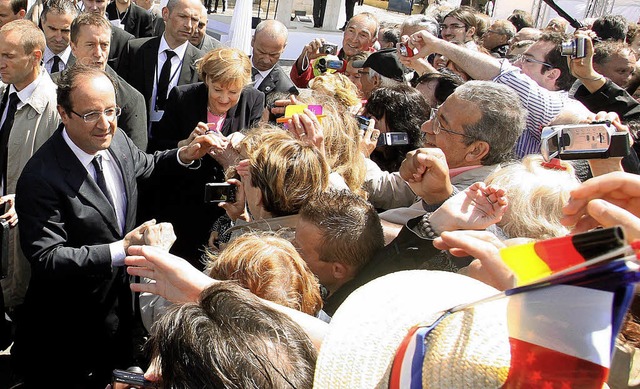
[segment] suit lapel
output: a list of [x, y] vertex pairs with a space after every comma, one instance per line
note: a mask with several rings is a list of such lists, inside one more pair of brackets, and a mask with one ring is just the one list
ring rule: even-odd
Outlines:
[[143, 74], [138, 76], [144, 77], [144, 83], [145, 91], [144, 96], [149, 96], [150, 100], [153, 93], [153, 87], [155, 82], [154, 77], [158, 76], [159, 69], [156, 69], [157, 65], [158, 51], [160, 43], [160, 37], [156, 37], [149, 41], [149, 44], [145, 46], [145, 51], [143, 56], [144, 66], [140, 67], [142, 69], [149, 69]]
[[188, 44], [183, 60], [180, 72], [180, 76], [178, 81], [178, 85], [183, 85], [192, 83], [197, 82], [197, 79], [194, 80], [194, 76], [196, 72], [196, 67], [195, 63], [197, 51], [195, 47], [190, 44]]
[[109, 202], [87, 170], [73, 153], [62, 137], [62, 125], [53, 136], [55, 139], [55, 149], [60, 168], [66, 173], [64, 179], [72, 188], [77, 189], [78, 198], [83, 199], [86, 204], [90, 205], [100, 213], [105, 222], [116, 236], [120, 236], [120, 230], [114, 210]]
[[129, 156], [131, 150], [125, 147], [124, 146], [126, 142], [122, 137], [122, 131], [118, 128], [109, 149], [110, 154], [113, 156], [120, 169], [127, 199], [126, 204], [127, 208], [126, 210], [125, 231], [129, 231], [134, 228], [136, 207], [130, 206], [130, 200], [133, 195], [133, 185], [132, 178], [129, 172], [135, 172], [135, 167], [133, 166], [133, 162]]
[[276, 87], [276, 81], [273, 76], [274, 72], [274, 68], [260, 84], [258, 90], [267, 94], [274, 90]]

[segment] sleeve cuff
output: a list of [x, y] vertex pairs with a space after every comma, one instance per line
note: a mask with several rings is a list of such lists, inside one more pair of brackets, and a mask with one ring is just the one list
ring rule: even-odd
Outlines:
[[198, 169], [201, 165], [201, 161], [199, 160], [193, 161], [187, 164], [183, 163], [180, 158], [179, 155], [180, 151], [187, 147], [188, 146], [184, 146], [180, 148], [179, 148], [177, 152], [176, 153], [176, 158], [178, 163], [182, 166], [194, 170]]
[[111, 255], [112, 266], [117, 267], [124, 266], [125, 262], [126, 253], [124, 248], [124, 244], [122, 240], [109, 244], [110, 255]]

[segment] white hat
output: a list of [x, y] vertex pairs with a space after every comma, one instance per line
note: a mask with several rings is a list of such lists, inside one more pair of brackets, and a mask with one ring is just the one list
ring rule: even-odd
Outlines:
[[[374, 280], [352, 293], [340, 307], [332, 319], [328, 333], [321, 346], [315, 373], [314, 388], [388, 388], [391, 368], [397, 349], [411, 328], [420, 323], [431, 324], [441, 317], [443, 312], [457, 305], [476, 301], [499, 293], [496, 289], [468, 277], [448, 272], [415, 270], [394, 273]], [[423, 387], [442, 388], [497, 388], [503, 385], [507, 377], [510, 361], [510, 349], [506, 319], [506, 298], [481, 305], [482, 309], [472, 308], [446, 316], [431, 332], [426, 339], [426, 354], [423, 361]]]

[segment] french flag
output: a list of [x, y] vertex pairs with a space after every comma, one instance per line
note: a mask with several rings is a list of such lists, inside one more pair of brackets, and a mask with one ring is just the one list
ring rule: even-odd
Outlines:
[[[607, 379], [615, 340], [633, 295], [633, 284], [640, 281], [640, 274], [623, 260], [617, 260], [543, 282], [512, 289], [496, 297], [508, 299], [506, 316], [511, 357], [508, 376], [502, 387], [510, 389], [542, 388], [546, 389], [601, 388]], [[422, 362], [429, 333], [446, 315], [453, 314], [458, 310], [454, 307], [433, 324], [419, 324], [411, 329], [401, 344], [392, 366], [389, 389], [422, 388]], [[466, 305], [462, 310], [472, 306], [476, 309], [482, 309], [482, 302]]]

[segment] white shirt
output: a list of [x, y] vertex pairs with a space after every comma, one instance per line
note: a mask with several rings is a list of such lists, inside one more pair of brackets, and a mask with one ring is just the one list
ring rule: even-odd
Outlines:
[[258, 88], [262, 82], [270, 73], [273, 69], [273, 67], [265, 71], [261, 71], [256, 68], [258, 72], [254, 77], [254, 88], [258, 90]]
[[[114, 202], [115, 212], [121, 233], [124, 233], [126, 215], [127, 197], [122, 174], [116, 162], [107, 150], [102, 150], [97, 153], [102, 156], [103, 171], [107, 187], [111, 195]], [[92, 163], [96, 154], [88, 154], [77, 146], [70, 138], [65, 128], [62, 134], [63, 138], [74, 154], [92, 177], [96, 181], [96, 171]], [[124, 259], [126, 255], [124, 249], [123, 241], [118, 241], [109, 244], [111, 256], [113, 266], [120, 266], [124, 265]]]
[[154, 83], [152, 97], [152, 108], [151, 121], [159, 121], [163, 114], [155, 115], [154, 113], [162, 112], [155, 109], [155, 104], [157, 93], [157, 86], [161, 71], [167, 58], [165, 51], [170, 50], [177, 54], [171, 58], [171, 67], [169, 87], [168, 88], [167, 93], [169, 93], [173, 87], [177, 86], [182, 65], [186, 50], [189, 44], [188, 40], [184, 43], [174, 49], [171, 49], [167, 43], [163, 34], [160, 43], [157, 58], [157, 65], [154, 71]]
[[43, 58], [44, 66], [47, 72], [51, 74], [51, 70], [53, 66], [54, 62], [54, 56], [57, 55], [61, 60], [59, 63], [59, 72], [64, 70], [69, 66], [67, 66], [71, 53], [71, 49], [69, 44], [65, 50], [58, 54], [54, 54], [49, 48], [50, 47], [46, 46]]

